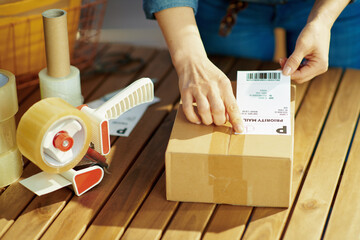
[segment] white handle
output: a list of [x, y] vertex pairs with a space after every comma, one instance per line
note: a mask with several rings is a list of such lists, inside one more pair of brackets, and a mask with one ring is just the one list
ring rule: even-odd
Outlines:
[[153, 101], [154, 95], [154, 87], [152, 82], [150, 78], [141, 78], [130, 85], [117, 94], [95, 110], [95, 114], [107, 120], [119, 118], [118, 117], [122, 114], [132, 108], [143, 103]]

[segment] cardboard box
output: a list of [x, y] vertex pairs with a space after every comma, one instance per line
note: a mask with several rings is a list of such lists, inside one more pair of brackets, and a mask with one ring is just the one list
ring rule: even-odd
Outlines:
[[[233, 134], [230, 123], [224, 126], [209, 126], [193, 124], [187, 121], [180, 105], [175, 121], [166, 152], [166, 192], [168, 200], [191, 202], [222, 203], [252, 206], [289, 207], [290, 200], [293, 160], [293, 141], [294, 121], [292, 116], [291, 135], [237, 135]], [[292, 87], [291, 112], [294, 117], [295, 95], [295, 87]]]

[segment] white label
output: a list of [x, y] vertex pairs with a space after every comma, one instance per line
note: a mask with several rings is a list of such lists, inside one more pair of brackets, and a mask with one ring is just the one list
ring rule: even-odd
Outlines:
[[290, 103], [291, 85], [290, 76], [285, 76], [279, 71], [237, 71], [237, 102], [240, 109], [244, 124], [244, 130], [243, 134], [280, 135], [291, 135], [291, 124]]

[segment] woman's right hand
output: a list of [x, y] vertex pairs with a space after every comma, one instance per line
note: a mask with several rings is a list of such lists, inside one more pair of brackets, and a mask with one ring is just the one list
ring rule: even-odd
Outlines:
[[[192, 56], [185, 59], [181, 63], [177, 62], [175, 66], [179, 77], [179, 87], [183, 104], [182, 106], [186, 117], [190, 122], [198, 124], [203, 123], [208, 126], [213, 123], [216, 125], [223, 125], [228, 119], [236, 132], [243, 132], [243, 127], [242, 120], [238, 106], [232, 90], [231, 82], [222, 71], [217, 68], [206, 56], [200, 56], [202, 57], [192, 55]], [[195, 101], [197, 105], [198, 114], [195, 112], [193, 104]]]
[[[191, 122], [199, 124], [202, 122], [207, 125], [214, 123], [217, 125], [223, 125], [228, 118], [236, 132], [243, 132], [243, 127], [240, 112], [232, 90], [231, 83], [224, 73], [215, 66], [207, 57], [195, 20], [193, 9], [189, 7], [176, 7], [165, 9], [155, 13], [156, 18], [162, 31], [168, 46], [171, 57], [179, 78], [179, 86], [183, 105], [183, 109], [187, 119]], [[198, 114], [195, 112], [193, 104], [195, 101], [197, 105]]]

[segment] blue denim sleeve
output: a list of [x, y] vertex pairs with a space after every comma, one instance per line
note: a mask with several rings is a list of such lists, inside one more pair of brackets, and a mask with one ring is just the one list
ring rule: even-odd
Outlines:
[[155, 19], [154, 14], [155, 13], [162, 10], [169, 8], [176, 7], [181, 7], [185, 6], [193, 8], [195, 15], [196, 13], [198, 4], [198, 0], [143, 0], [143, 8], [147, 19]]

